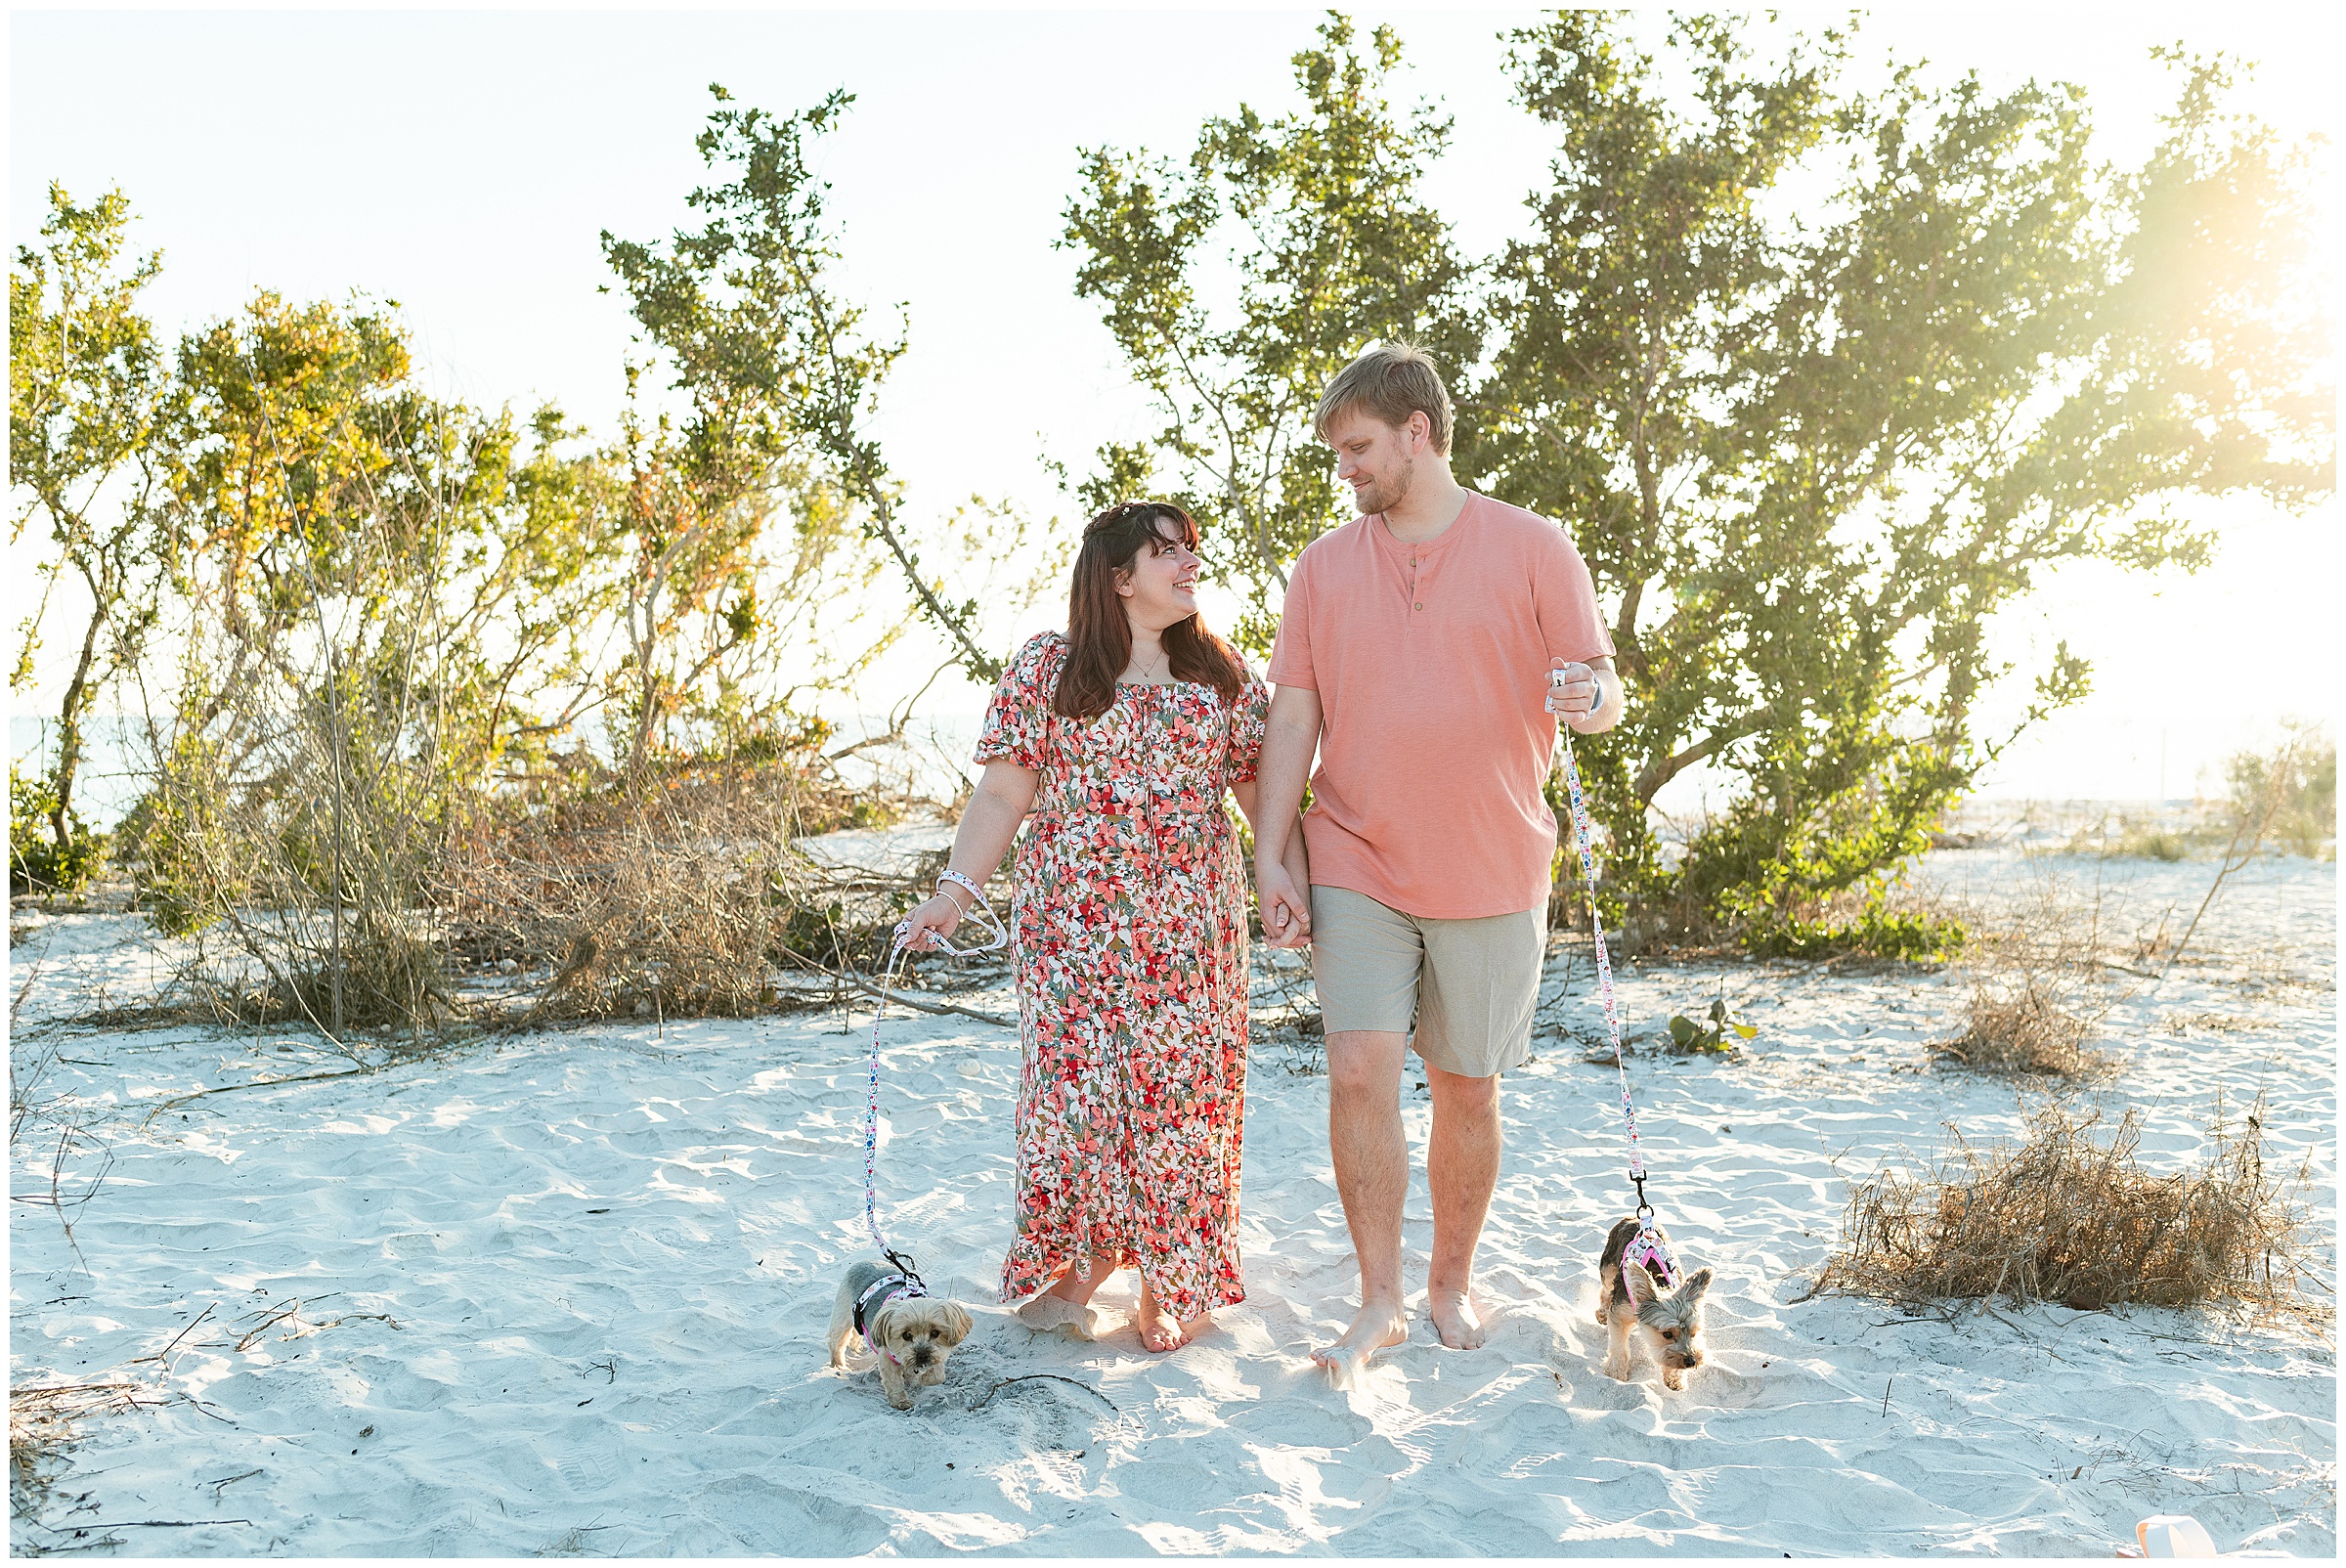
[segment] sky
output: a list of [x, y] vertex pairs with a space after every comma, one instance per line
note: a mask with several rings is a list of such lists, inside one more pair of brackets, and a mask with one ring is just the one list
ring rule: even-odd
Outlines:
[[[719, 80], [743, 103], [789, 109], [845, 85], [858, 102], [820, 153], [846, 256], [842, 284], [885, 319], [901, 301], [911, 335], [876, 426], [918, 527], [978, 493], [1075, 522], [1045, 461], [1076, 470], [1102, 441], [1142, 436], [1152, 424], [1093, 307], [1073, 295], [1074, 256], [1055, 247], [1082, 147], [1187, 153], [1201, 119], [1247, 103], [1272, 115], [1294, 102], [1288, 56], [1310, 44], [1320, 14], [1309, 10], [962, 10], [924, 11], [15, 11], [8, 31], [10, 241], [34, 239], [52, 179], [82, 200], [118, 186], [139, 214], [134, 242], [165, 253], [147, 304], [167, 337], [227, 314], [263, 286], [296, 297], [397, 299], [427, 375], [441, 393], [526, 410], [548, 398], [604, 434], [615, 426], [631, 334], [600, 255], [600, 233], [656, 240], [689, 218], [682, 198], [704, 172], [691, 144]], [[2284, 715], [2327, 719], [2336, 709], [2338, 512], [2293, 520], [2245, 502], [2207, 515], [2225, 534], [2221, 559], [2198, 578], [2069, 569], [1997, 621], [1994, 634], [2025, 672], [2064, 637], [2099, 666], [2094, 696], [2010, 752], [1984, 784], [1985, 794], [2120, 798], [2189, 794], [2230, 751], [2268, 740]], [[2241, 101], [2292, 136], [2334, 131], [2337, 28], [2315, 7], [1943, 7], [1890, 9], [1864, 22], [1856, 53], [1869, 72], [1891, 51], [1946, 79], [1977, 69], [1991, 88], [2055, 76], [2086, 87], [2102, 153], [2124, 162], [2148, 150], [2174, 79], [2150, 54], [2161, 42], [2232, 54], [2255, 67]], [[1468, 253], [1487, 253], [1527, 229], [1523, 198], [1542, 181], [1546, 151], [1541, 127], [1506, 99], [1499, 34], [1533, 12], [1457, 9], [1355, 13], [1362, 29], [1389, 21], [1406, 44], [1403, 95], [1433, 98], [1455, 117], [1453, 147], [1427, 188]], [[861, 695], [872, 710], [928, 676], [937, 644], [922, 638], [884, 668]], [[65, 638], [52, 635], [39, 690], [15, 710], [47, 707], [63, 684]], [[973, 716], [983, 693], [948, 678], [928, 701], [940, 716]], [[30, 576], [30, 536], [11, 559], [12, 626]], [[1982, 709], [1985, 726], [2025, 699], [2020, 683]], [[1794, 10], [1792, 24], [1829, 25], [1846, 13]], [[1054, 624], [1056, 592], [1027, 619]]]

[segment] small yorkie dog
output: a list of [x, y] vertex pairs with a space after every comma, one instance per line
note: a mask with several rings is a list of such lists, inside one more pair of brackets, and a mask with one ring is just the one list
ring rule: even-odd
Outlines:
[[959, 1303], [928, 1296], [911, 1274], [867, 1261], [858, 1261], [849, 1268], [837, 1292], [827, 1337], [830, 1367], [847, 1370], [849, 1348], [859, 1339], [873, 1360], [889, 1404], [901, 1411], [912, 1408], [915, 1387], [934, 1385], [942, 1381], [950, 1355], [973, 1329], [973, 1316]]
[[[1630, 1380], [1632, 1332], [1661, 1370], [1666, 1388], [1682, 1392], [1685, 1372], [1705, 1362], [1703, 1299], [1713, 1280], [1712, 1270], [1703, 1267], [1681, 1281], [1670, 1278], [1671, 1262], [1650, 1247], [1640, 1244], [1640, 1222], [1633, 1216], [1621, 1219], [1610, 1231], [1599, 1263], [1600, 1296], [1594, 1320], [1609, 1327], [1609, 1345], [1603, 1372], [1621, 1381]], [[1651, 1234], [1667, 1255], [1669, 1236], [1657, 1225]]]

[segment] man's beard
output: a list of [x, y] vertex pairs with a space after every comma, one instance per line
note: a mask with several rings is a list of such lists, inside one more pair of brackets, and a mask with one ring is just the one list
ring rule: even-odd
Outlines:
[[1364, 516], [1387, 512], [1406, 499], [1411, 490], [1414, 471], [1414, 459], [1407, 459], [1385, 479], [1373, 482], [1368, 487], [1355, 490], [1356, 505]]

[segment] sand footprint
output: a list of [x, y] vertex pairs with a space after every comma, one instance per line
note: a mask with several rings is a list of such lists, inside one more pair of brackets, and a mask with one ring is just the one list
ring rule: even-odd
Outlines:
[[1229, 1426], [1291, 1447], [1345, 1448], [1369, 1435], [1372, 1423], [1349, 1411], [1334, 1410], [1296, 1399], [1276, 1399], [1247, 1406], [1230, 1418]]
[[1021, 1323], [1037, 1333], [1053, 1333], [1083, 1341], [1097, 1340], [1104, 1329], [1105, 1318], [1099, 1310], [1048, 1294], [1040, 1294], [1020, 1305], [1014, 1313]]

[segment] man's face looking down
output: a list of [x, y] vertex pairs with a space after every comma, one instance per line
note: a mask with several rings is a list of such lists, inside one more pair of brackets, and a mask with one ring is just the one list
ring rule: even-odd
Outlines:
[[1421, 412], [1413, 412], [1401, 427], [1387, 424], [1356, 405], [1338, 412], [1328, 422], [1327, 439], [1336, 454], [1338, 479], [1352, 488], [1356, 508], [1365, 515], [1388, 512], [1410, 494], [1420, 455], [1428, 451], [1429, 421]]

